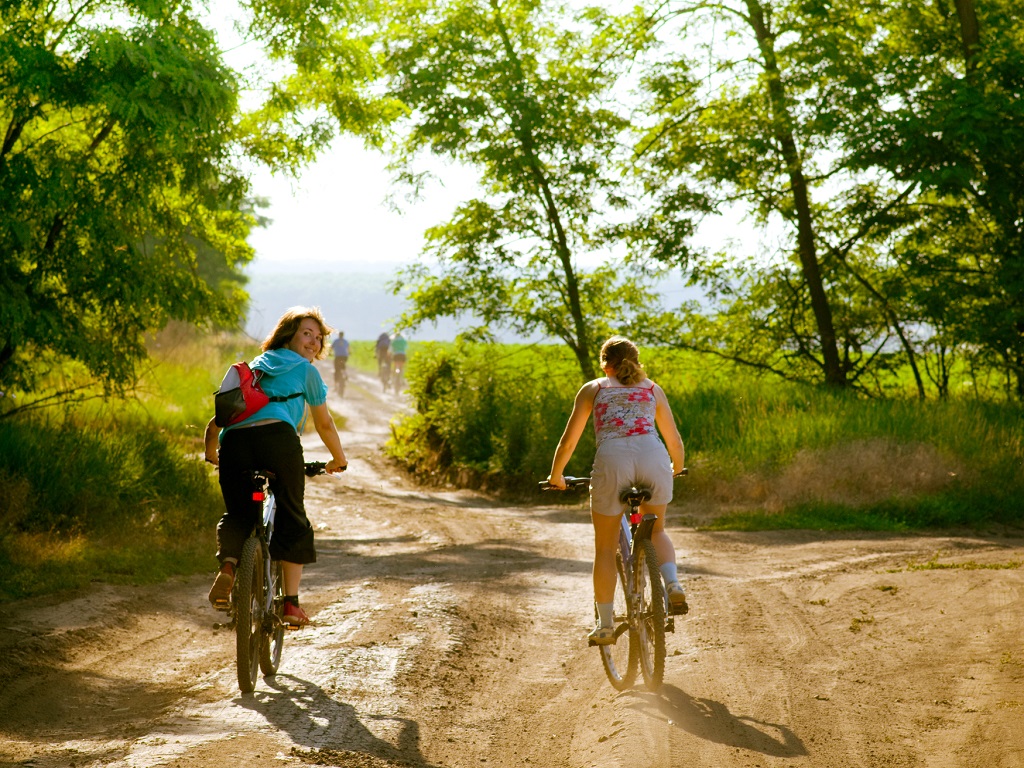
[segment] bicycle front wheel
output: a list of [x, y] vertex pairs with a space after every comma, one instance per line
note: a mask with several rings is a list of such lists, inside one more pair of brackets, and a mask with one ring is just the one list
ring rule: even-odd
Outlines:
[[245, 541], [236, 579], [237, 598], [236, 627], [236, 656], [237, 674], [240, 690], [244, 693], [252, 692], [255, 687], [258, 673], [260, 648], [262, 643], [262, 629], [264, 597], [263, 555], [259, 540], [254, 536]]
[[633, 625], [638, 639], [641, 671], [647, 688], [653, 692], [659, 689], [663, 679], [666, 650], [665, 637], [665, 598], [654, 543], [648, 539], [636, 543], [634, 554], [634, 564], [635, 612]]
[[630, 629], [628, 596], [629, 588], [621, 552], [616, 552], [617, 572], [618, 576], [614, 595], [614, 624], [617, 636], [615, 645], [599, 645], [603, 665], [610, 683], [617, 690], [622, 691], [632, 686], [635, 679], [639, 661], [639, 648], [635, 633]]
[[285, 631], [283, 616], [284, 612], [283, 591], [283, 575], [281, 563], [277, 561], [271, 561], [271, 582], [268, 588], [273, 601], [271, 612], [264, 615], [263, 622], [263, 640], [260, 651], [260, 668], [263, 673], [268, 676], [276, 674], [281, 660]]

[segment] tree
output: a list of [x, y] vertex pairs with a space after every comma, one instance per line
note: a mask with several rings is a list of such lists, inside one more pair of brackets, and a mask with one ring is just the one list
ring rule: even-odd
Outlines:
[[595, 339], [613, 326], [623, 327], [631, 315], [654, 299], [642, 281], [659, 271], [642, 253], [621, 254], [618, 267], [581, 268], [583, 258], [607, 255], [621, 223], [607, 214], [627, 207], [631, 192], [615, 165], [625, 156], [624, 133], [629, 127], [629, 115], [614, 99], [629, 61], [649, 42], [634, 17], [617, 18], [592, 8], [571, 15], [566, 9], [520, 0], [458, 0], [451, 2], [392, 2], [384, 12], [388, 94], [409, 110], [397, 148], [404, 179], [415, 187], [421, 180], [413, 161], [423, 150], [480, 170], [482, 197], [461, 203], [452, 220], [427, 232], [427, 252], [438, 260], [439, 272], [424, 263], [405, 272], [395, 287], [409, 290], [414, 305], [404, 321], [415, 325], [443, 316], [476, 317], [478, 334], [487, 334], [492, 326], [504, 326], [525, 334], [539, 333], [561, 339], [572, 349], [584, 378], [595, 377]]
[[876, 26], [873, 64], [885, 89], [862, 113], [857, 128], [846, 133], [852, 163], [861, 168], [876, 168], [917, 185], [921, 192], [911, 203], [917, 215], [893, 247], [908, 273], [916, 302], [923, 310], [923, 321], [934, 329], [943, 349], [962, 349], [976, 361], [1003, 371], [1012, 382], [1010, 392], [1024, 399], [1024, 158], [1020, 151], [1024, 135], [1024, 24], [1015, 4], [1006, 0], [947, 0], [923, 7], [882, 3], [872, 7], [870, 18]]
[[[813, 337], [789, 338], [795, 357], [813, 361], [827, 385], [845, 387], [855, 363], [841, 358], [834, 314], [838, 299], [829, 266], [822, 263], [820, 236], [815, 223], [820, 211], [813, 203], [812, 189], [821, 182], [815, 156], [825, 147], [808, 96], [821, 85], [801, 63], [799, 53], [800, 40], [792, 37], [794, 18], [765, 0], [745, 0], [741, 3], [678, 3], [657, 8], [651, 23], [662, 28], [663, 37], [678, 34], [697, 40], [710, 31], [705, 43], [696, 47], [713, 62], [708, 73], [700, 75], [700, 60], [682, 53], [684, 46], [670, 45], [665, 62], [648, 73], [645, 80], [653, 99], [652, 112], [661, 117], [642, 140], [637, 151], [659, 184], [670, 184], [681, 175], [696, 179], [719, 205], [741, 202], [749, 204], [763, 223], [775, 218], [793, 232], [792, 253], [799, 267], [795, 273], [785, 268], [775, 273], [790, 287], [777, 296], [806, 305], [813, 322]], [[764, 367], [764, 359], [752, 363]]]
[[31, 390], [49, 362], [76, 360], [114, 390], [133, 382], [136, 364], [145, 357], [143, 335], [175, 318], [198, 324], [235, 321], [244, 302], [239, 269], [252, 255], [245, 241], [254, 220], [247, 198], [249, 185], [233, 164], [238, 83], [221, 62], [212, 34], [188, 15], [188, 6], [145, 2], [121, 4], [126, 24], [101, 23], [113, 5], [52, 3], [27, 0], [0, 6], [0, 335], [0, 386]]

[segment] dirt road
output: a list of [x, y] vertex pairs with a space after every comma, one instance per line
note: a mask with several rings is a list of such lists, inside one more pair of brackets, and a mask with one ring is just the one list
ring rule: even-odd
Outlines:
[[342, 436], [351, 462], [349, 473], [308, 482], [308, 508], [318, 530], [319, 562], [306, 570], [302, 597], [315, 625], [288, 635], [280, 674], [260, 681], [254, 695], [238, 694], [230, 633], [212, 628], [219, 616], [207, 606], [208, 575], [146, 588], [97, 587], [75, 600], [6, 605], [0, 611], [0, 765], [40, 768], [245, 766], [255, 768], [320, 765], [371, 768], [694, 766], [853, 766], [1024, 767], [1024, 540], [1003, 535], [935, 536], [847, 535], [809, 532], [707, 533], [669, 522], [690, 587], [692, 613], [670, 637], [664, 688], [657, 695], [638, 688], [617, 694], [604, 679], [598, 656], [584, 641], [591, 615], [589, 520], [584, 506], [506, 506], [477, 494], [418, 488], [386, 464], [379, 451], [398, 400], [381, 396], [373, 380], [358, 377], [335, 407], [349, 422]]

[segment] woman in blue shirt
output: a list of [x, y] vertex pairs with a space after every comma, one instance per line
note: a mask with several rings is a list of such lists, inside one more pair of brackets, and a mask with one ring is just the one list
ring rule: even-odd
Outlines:
[[270, 546], [272, 558], [282, 562], [285, 599], [284, 621], [299, 627], [310, 621], [299, 604], [298, 595], [303, 566], [316, 560], [313, 531], [304, 509], [304, 458], [298, 433], [308, 404], [315, 429], [332, 457], [325, 470], [329, 473], [344, 471], [348, 465], [336, 427], [326, 404], [327, 387], [312, 361], [325, 357], [325, 338], [331, 333], [318, 308], [295, 307], [286, 311], [262, 346], [263, 352], [249, 366], [264, 372], [260, 383], [268, 396], [282, 396], [281, 402], [271, 402], [249, 417], [220, 431], [219, 437], [212, 419], [206, 431], [206, 460], [220, 467], [219, 479], [226, 509], [217, 527], [219, 571], [209, 595], [210, 602], [219, 609], [227, 606], [243, 544], [252, 528], [257, 509], [251, 500], [250, 472], [257, 469], [273, 471], [275, 477], [270, 483], [277, 500], [275, 530]]

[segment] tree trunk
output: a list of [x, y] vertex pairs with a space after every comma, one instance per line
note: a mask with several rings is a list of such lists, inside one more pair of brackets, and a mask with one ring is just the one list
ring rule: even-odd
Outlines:
[[792, 197], [797, 217], [798, 235], [798, 252], [804, 280], [810, 293], [812, 309], [817, 325], [822, 354], [822, 365], [827, 385], [839, 387], [847, 386], [846, 372], [841, 363], [829, 300], [822, 279], [816, 249], [807, 183], [798, 151], [774, 48], [774, 38], [765, 21], [763, 9], [758, 0], [745, 0], [749, 15], [748, 20], [755, 34], [762, 57], [762, 64], [768, 79], [769, 98], [772, 111], [772, 132], [780, 147], [789, 175]]
[[510, 112], [515, 120], [515, 130], [526, 162], [527, 170], [536, 185], [536, 190], [552, 233], [551, 244], [559, 260], [565, 280], [568, 305], [574, 328], [574, 341], [568, 345], [573, 349], [585, 381], [596, 378], [589, 337], [589, 328], [583, 314], [578, 284], [565, 231], [554, 196], [540, 160], [536, 153], [532, 122], [524, 88], [525, 77], [517, 55], [500, 14], [500, 9], [496, 0], [491, 0], [491, 5], [506, 54], [514, 70], [513, 87], [514, 95], [510, 105]]

